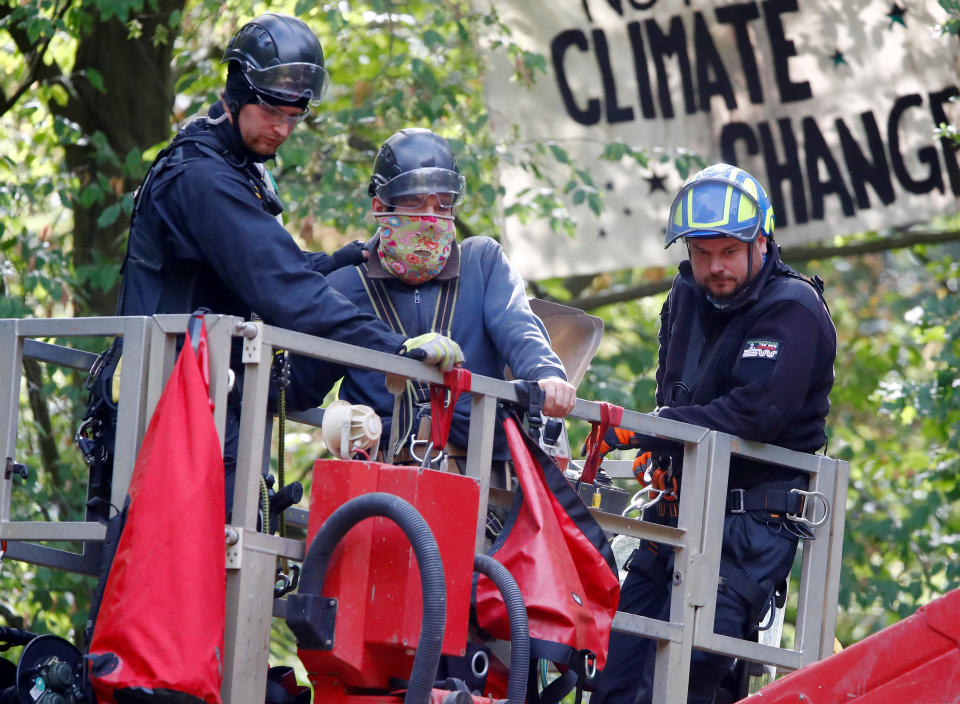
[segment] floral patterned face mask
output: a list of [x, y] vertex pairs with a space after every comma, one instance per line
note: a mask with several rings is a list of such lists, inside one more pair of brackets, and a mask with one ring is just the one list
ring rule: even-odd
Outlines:
[[397, 278], [411, 285], [419, 285], [438, 275], [447, 262], [455, 235], [455, 226], [453, 218], [435, 215], [410, 215], [389, 213], [375, 214], [380, 224], [378, 230], [379, 239], [378, 254], [382, 266]]

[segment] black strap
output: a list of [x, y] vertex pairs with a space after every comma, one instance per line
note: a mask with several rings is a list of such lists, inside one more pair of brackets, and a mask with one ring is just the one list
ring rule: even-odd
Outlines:
[[[576, 649], [566, 644], [531, 638], [530, 643], [531, 662], [528, 683], [527, 701], [531, 704], [557, 704], [570, 692], [575, 688], [595, 689], [599, 674], [595, 669], [591, 678], [586, 670], [586, 662], [595, 660], [595, 655], [592, 651]], [[538, 690], [539, 682], [538, 661], [541, 659], [551, 661], [561, 668], [561, 674], [541, 691]]]
[[771, 598], [773, 591], [772, 587], [767, 586], [749, 577], [738, 567], [725, 559], [721, 559], [719, 572], [721, 588], [727, 588], [739, 595], [749, 606], [751, 615], [750, 624], [758, 624], [767, 612], [768, 606], [772, 603]]
[[[396, 454], [416, 431], [414, 425], [417, 419], [417, 408], [429, 403], [429, 389], [428, 385], [418, 381], [407, 380], [406, 387], [396, 416], [398, 447], [392, 449]], [[412, 336], [406, 330], [386, 287], [381, 280], [370, 278], [365, 264], [355, 267], [376, 315], [394, 331], [406, 339]], [[445, 279], [440, 282], [440, 288], [430, 330], [450, 337], [457, 298], [459, 291], [459, 276], [451, 279]]]
[[681, 383], [686, 389], [690, 397], [688, 402], [692, 401], [693, 394], [698, 385], [704, 366], [700, 364], [700, 358], [706, 341], [701, 324], [699, 306], [691, 317], [690, 335], [681, 378]]
[[787, 490], [732, 489], [728, 492], [726, 506], [727, 513], [741, 513], [753, 511], [760, 511], [787, 514], [801, 514], [804, 503], [804, 496], [798, 493]]

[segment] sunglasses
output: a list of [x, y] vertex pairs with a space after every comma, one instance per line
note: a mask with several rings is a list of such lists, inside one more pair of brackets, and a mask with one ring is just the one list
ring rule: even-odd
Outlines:
[[285, 124], [292, 128], [307, 117], [311, 113], [308, 107], [304, 108], [301, 112], [294, 114], [289, 114], [277, 107], [265, 102], [260, 96], [256, 96], [257, 101], [256, 104], [261, 110], [268, 122], [274, 125], [280, 125]]

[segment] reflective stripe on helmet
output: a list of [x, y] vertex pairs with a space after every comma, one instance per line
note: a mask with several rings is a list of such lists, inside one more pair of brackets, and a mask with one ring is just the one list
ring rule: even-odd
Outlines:
[[736, 167], [725, 164], [717, 164], [700, 171], [683, 187], [672, 204], [666, 233], [665, 247], [682, 237], [693, 237], [712, 238], [728, 236], [744, 242], [754, 242], [760, 235], [771, 236], [773, 231], [773, 212], [772, 207], [762, 187], [750, 174]]

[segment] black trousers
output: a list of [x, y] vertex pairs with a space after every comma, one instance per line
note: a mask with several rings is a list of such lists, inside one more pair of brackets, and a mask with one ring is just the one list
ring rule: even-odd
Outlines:
[[[732, 569], [764, 590], [768, 599], [773, 595], [774, 586], [787, 581], [796, 551], [798, 541], [778, 521], [769, 521], [761, 514], [728, 514], [724, 520], [722, 562], [727, 563], [721, 571]], [[654, 640], [611, 631], [608, 659], [597, 690], [591, 696], [591, 704], [649, 704], [652, 699], [656, 644]], [[643, 540], [631, 560], [631, 566], [621, 588], [618, 610], [669, 621], [674, 555], [673, 547]], [[742, 638], [752, 636], [764, 605], [751, 602], [728, 584], [721, 584], [718, 590], [714, 627], [715, 633]], [[734, 658], [694, 650], [691, 661], [688, 703], [710, 704], [719, 683], [733, 666]], [[675, 524], [675, 517], [654, 521]], [[755, 589], [752, 601], [759, 602]]]

